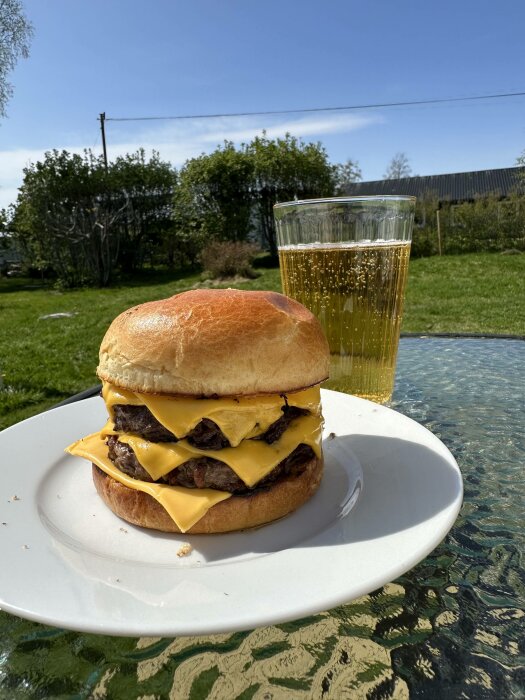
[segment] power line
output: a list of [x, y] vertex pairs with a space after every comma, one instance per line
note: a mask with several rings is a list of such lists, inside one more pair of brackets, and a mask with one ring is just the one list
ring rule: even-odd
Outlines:
[[361, 104], [346, 106], [325, 107], [251, 112], [225, 113], [192, 115], [133, 117], [105, 117], [105, 121], [138, 121], [171, 120], [208, 119], [230, 117], [261, 116], [307, 113], [361, 110], [366, 109], [424, 105], [457, 102], [475, 101], [491, 99], [498, 99], [525, 96], [525, 91], [463, 97], [441, 98], [396, 102]]

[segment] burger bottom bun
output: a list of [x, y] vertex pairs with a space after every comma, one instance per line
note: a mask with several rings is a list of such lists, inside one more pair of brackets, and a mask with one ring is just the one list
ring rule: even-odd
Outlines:
[[[307, 463], [305, 471], [299, 476], [285, 478], [268, 487], [247, 495], [234, 495], [210, 508], [204, 516], [188, 530], [186, 534], [201, 534], [222, 533], [256, 527], [276, 520], [292, 512], [312, 497], [320, 483], [323, 471], [323, 459], [313, 458]], [[166, 532], [181, 532], [164, 508], [149, 494], [127, 487], [106, 474], [95, 465], [92, 465], [93, 480], [100, 497], [115, 514], [132, 524]]]

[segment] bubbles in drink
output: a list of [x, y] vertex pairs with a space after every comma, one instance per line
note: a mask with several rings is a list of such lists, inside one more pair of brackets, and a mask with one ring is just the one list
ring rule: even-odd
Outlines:
[[329, 343], [331, 355], [331, 375], [324, 387], [353, 394], [379, 402], [388, 401], [392, 394], [396, 359], [410, 252], [410, 242], [389, 242], [297, 245], [280, 247], [279, 254], [284, 293], [300, 301], [316, 315], [322, 324]]

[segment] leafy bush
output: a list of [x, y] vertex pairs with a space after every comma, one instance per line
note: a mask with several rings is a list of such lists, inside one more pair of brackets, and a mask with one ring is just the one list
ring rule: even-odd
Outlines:
[[417, 197], [411, 249], [411, 257], [415, 258], [432, 256], [438, 253], [436, 211], [439, 206], [439, 201], [435, 193], [428, 191], [421, 197]]
[[489, 195], [473, 201], [450, 206], [444, 210], [443, 215], [445, 237], [444, 246], [447, 254], [454, 254], [466, 252], [499, 252], [512, 248], [525, 250], [525, 203], [522, 198], [517, 195], [512, 195], [501, 201], [496, 195]]
[[162, 240], [162, 245], [157, 247], [155, 255], [152, 259], [153, 265], [159, 267], [167, 264], [168, 270], [195, 269], [200, 266], [200, 258], [201, 252], [205, 244], [205, 238], [201, 231], [189, 231], [173, 227], [169, 230], [165, 231]]
[[172, 228], [172, 202], [176, 175], [169, 163], [162, 162], [155, 151], [149, 159], [141, 148], [135, 153], [118, 158], [106, 167], [102, 156], [95, 156], [89, 149], [82, 155], [56, 150], [46, 152], [43, 160], [31, 164], [24, 169], [24, 179], [15, 204], [9, 210], [8, 215], [2, 214], [3, 225], [21, 253], [26, 264], [42, 271], [51, 270], [58, 283], [64, 287], [84, 285], [107, 286], [118, 269], [128, 272], [138, 270], [160, 245], [167, 230]]
[[[411, 253], [412, 257], [423, 257], [438, 254], [441, 242], [441, 251], [442, 255], [481, 252], [501, 252], [512, 249], [525, 251], [525, 197], [517, 193], [511, 194], [503, 200], [495, 194], [482, 196], [472, 201], [457, 203], [446, 201], [439, 201], [435, 195], [428, 193], [417, 200]], [[439, 243], [438, 230], [442, 238]], [[440, 225], [438, 229], [438, 212]]]
[[202, 251], [200, 257], [203, 268], [208, 277], [215, 279], [239, 276], [254, 278], [260, 275], [252, 267], [253, 261], [260, 249], [253, 243], [228, 241], [215, 241], [208, 244]]
[[411, 257], [415, 258], [428, 257], [438, 254], [437, 245], [437, 236], [436, 231], [427, 226], [421, 228], [417, 227], [414, 227], [411, 248]]

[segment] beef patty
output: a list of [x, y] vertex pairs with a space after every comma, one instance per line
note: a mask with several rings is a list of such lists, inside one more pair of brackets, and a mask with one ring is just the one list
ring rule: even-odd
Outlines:
[[[134, 434], [153, 442], [177, 442], [177, 437], [161, 424], [152, 414], [146, 406], [126, 405], [116, 404], [114, 408], [114, 422], [116, 431]], [[197, 425], [185, 438], [194, 447], [205, 450], [218, 450], [226, 447], [230, 447], [230, 443], [217, 424], [205, 417]], [[283, 415], [268, 428], [266, 432], [256, 439], [261, 439], [270, 444], [278, 440], [289, 425], [292, 420], [309, 412], [304, 409], [292, 406], [283, 405], [282, 409]]]
[[[239, 494], [253, 491], [236, 474], [228, 465], [218, 459], [203, 456], [189, 460], [162, 477], [158, 483], [195, 488], [211, 488]], [[177, 437], [160, 423], [144, 405], [122, 405], [118, 404], [113, 407], [115, 431], [134, 434], [153, 442], [178, 442]], [[119, 441], [118, 436], [112, 434], [108, 439], [109, 457], [116, 467], [129, 476], [144, 481], [153, 481], [147, 472], [139, 463], [132, 448], [127, 444]], [[301, 444], [285, 459], [280, 462], [268, 475], [257, 484], [255, 488], [262, 488], [283, 477], [299, 475], [304, 471], [306, 463], [316, 455], [309, 446]], [[190, 432], [185, 438], [194, 447], [204, 450], [220, 450], [231, 445], [216, 423], [205, 417]], [[261, 435], [254, 439], [263, 440], [269, 444], [276, 442], [295, 418], [307, 414], [307, 410], [285, 404], [282, 408], [282, 415]]]
[[[212, 488], [236, 494], [248, 493], [267, 486], [284, 477], [300, 475], [305, 469], [308, 462], [316, 456], [310, 446], [301, 443], [296, 449], [276, 466], [272, 471], [256, 484], [255, 488], [248, 487], [227, 464], [219, 460], [208, 457], [200, 457], [189, 460], [168, 473], [156, 482], [177, 486], [183, 486], [189, 488]], [[112, 435], [108, 437], [109, 457], [116, 467], [129, 476], [144, 481], [154, 481], [139, 463], [132, 448], [127, 444], [119, 441], [118, 436]]]

